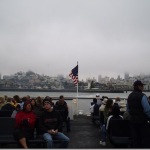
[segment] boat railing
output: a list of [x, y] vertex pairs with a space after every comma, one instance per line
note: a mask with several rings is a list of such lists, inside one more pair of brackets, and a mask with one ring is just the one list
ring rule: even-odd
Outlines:
[[[65, 97], [65, 101], [67, 102], [69, 109], [69, 116], [71, 120], [73, 120], [73, 116], [76, 115], [84, 115], [89, 116], [91, 115], [90, 110], [91, 102], [93, 101], [93, 97]], [[125, 111], [126, 109], [126, 98], [120, 98], [121, 100], [120, 102], [122, 106], [124, 106], [122, 109], [121, 107], [121, 111]], [[59, 99], [56, 97], [51, 98], [53, 99], [54, 103]], [[115, 98], [110, 98], [114, 100], [112, 101], [115, 101]]]

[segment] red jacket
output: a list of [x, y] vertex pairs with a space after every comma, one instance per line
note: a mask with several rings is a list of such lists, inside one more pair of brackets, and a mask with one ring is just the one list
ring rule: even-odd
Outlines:
[[15, 118], [16, 120], [16, 127], [18, 128], [22, 128], [22, 121], [25, 119], [29, 120], [28, 121], [29, 126], [27, 128], [33, 129], [35, 127], [36, 117], [36, 116], [33, 111], [28, 112], [24, 111], [21, 111], [17, 113]]

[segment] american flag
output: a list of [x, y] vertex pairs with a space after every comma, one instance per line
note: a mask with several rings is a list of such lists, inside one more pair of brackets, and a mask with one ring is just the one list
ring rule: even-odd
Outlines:
[[75, 85], [79, 84], [78, 83], [78, 64], [76, 67], [72, 69], [70, 74], [69, 75], [72, 79]]

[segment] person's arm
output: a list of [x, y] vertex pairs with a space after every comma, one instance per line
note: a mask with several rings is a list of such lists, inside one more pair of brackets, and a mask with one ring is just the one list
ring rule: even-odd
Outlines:
[[22, 111], [21, 111], [17, 113], [15, 118], [16, 126], [19, 127], [20, 127], [23, 117], [22, 115]]
[[150, 119], [150, 105], [149, 105], [147, 97], [144, 95], [143, 96], [141, 102], [142, 106], [144, 110], [144, 112]]
[[17, 112], [15, 111], [17, 110], [14, 110], [11, 115], [11, 118], [15, 118]]
[[57, 124], [55, 128], [55, 130], [61, 130], [62, 129], [63, 121], [61, 116], [60, 113], [56, 112], [57, 120]]
[[43, 133], [47, 133], [48, 131], [48, 130], [45, 125], [43, 114], [42, 114], [39, 119], [39, 125], [40, 129]]
[[114, 116], [110, 115], [107, 120], [106, 126], [106, 130], [108, 130], [110, 121], [110, 119]]

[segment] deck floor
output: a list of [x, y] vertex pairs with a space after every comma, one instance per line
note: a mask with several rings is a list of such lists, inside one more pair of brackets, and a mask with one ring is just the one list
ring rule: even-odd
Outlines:
[[69, 147], [68, 148], [72, 149], [76, 148], [74, 149], [83, 148], [88, 149], [105, 148], [115, 148], [108, 142], [106, 146], [107, 147], [103, 147], [103, 146], [99, 144], [100, 138], [100, 131], [99, 126], [98, 126], [92, 122], [92, 120], [90, 116], [86, 116], [81, 115], [74, 117], [74, 118], [71, 122], [71, 132], [67, 133], [65, 133], [70, 139]]
[[[99, 144], [100, 138], [100, 130], [99, 126], [98, 126], [92, 122], [92, 120], [90, 116], [78, 115], [79, 116], [74, 116], [74, 119], [70, 121], [71, 123], [71, 132], [68, 132], [68, 134], [65, 130], [67, 129], [64, 127], [64, 134], [68, 136], [70, 138], [70, 142], [68, 148], [71, 149], [103, 149], [108, 148], [106, 149], [114, 148], [113, 144], [112, 146], [108, 141], [106, 147], [103, 147], [103, 146]], [[12, 148], [18, 148], [14, 145], [7, 145], [2, 148]], [[56, 147], [57, 149], [57, 146]]]

